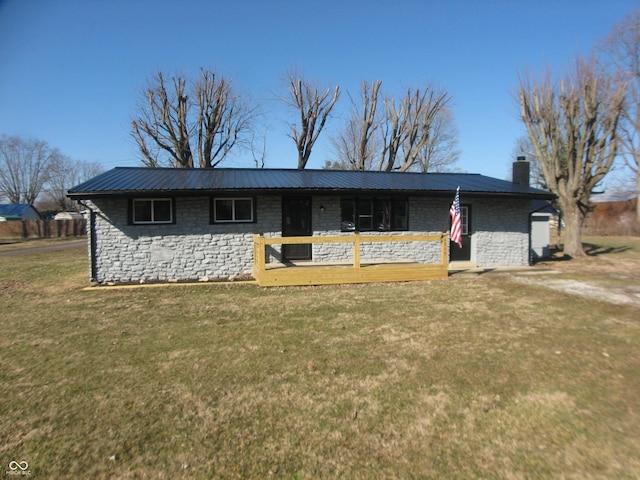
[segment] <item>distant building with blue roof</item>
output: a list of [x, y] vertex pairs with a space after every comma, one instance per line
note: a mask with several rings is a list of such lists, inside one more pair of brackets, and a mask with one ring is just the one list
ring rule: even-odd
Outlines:
[[32, 204], [0, 204], [0, 221], [23, 220], [40, 220], [41, 218], [39, 213]]

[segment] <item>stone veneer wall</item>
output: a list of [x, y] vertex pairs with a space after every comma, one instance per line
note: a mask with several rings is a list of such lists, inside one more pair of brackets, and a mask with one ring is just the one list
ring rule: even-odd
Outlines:
[[236, 224], [209, 224], [209, 197], [179, 197], [175, 199], [176, 224], [144, 225], [128, 225], [128, 203], [126, 199], [94, 199], [91, 207], [96, 212], [95, 229], [95, 281], [100, 283], [117, 282], [138, 282], [184, 280], [206, 280], [226, 279], [242, 275], [251, 275], [253, 271], [253, 233], [262, 233], [267, 236], [280, 236], [281, 206], [279, 197], [257, 197], [256, 223]]
[[[463, 204], [471, 207], [471, 261], [483, 267], [525, 265], [529, 264], [529, 214], [532, 209], [530, 200], [519, 200], [471, 199], [466, 202], [463, 197]], [[410, 260], [423, 263], [440, 263], [440, 244], [436, 242], [405, 242], [396, 244], [378, 243], [362, 243], [361, 261], [374, 260]], [[436, 235], [449, 226], [449, 213], [450, 200], [445, 198], [411, 197], [409, 201], [409, 231], [403, 233], [412, 234]], [[314, 235], [351, 235], [340, 231], [340, 197], [328, 197], [320, 199], [314, 199], [313, 214]], [[353, 261], [353, 247], [349, 244], [315, 244], [313, 248], [313, 259], [318, 262], [335, 261]], [[362, 235], [392, 235], [404, 232], [363, 232]], [[319, 204], [324, 206], [324, 212], [320, 211]]]
[[471, 228], [472, 232], [471, 247], [471, 261], [483, 267], [529, 265], [529, 215], [532, 210], [531, 200], [506, 200], [498, 202], [491, 199], [479, 199], [471, 202]]
[[[127, 225], [128, 213], [127, 199], [97, 199], [90, 203], [96, 215], [94, 227], [96, 256], [94, 265], [96, 281], [100, 283], [227, 279], [243, 275], [251, 275], [253, 270], [253, 233], [279, 237], [281, 233], [281, 198], [276, 196], [257, 196], [256, 201], [256, 223], [242, 224], [209, 224], [209, 197], [179, 197], [175, 199], [176, 223], [171, 225]], [[529, 256], [528, 214], [531, 202], [523, 200], [496, 201], [489, 199], [474, 199], [466, 202], [462, 202], [471, 206], [471, 260], [482, 266], [527, 265]], [[440, 263], [440, 243], [404, 242], [400, 244], [362, 243], [361, 260], [411, 260], [426, 263]], [[439, 234], [448, 224], [448, 212], [450, 199], [414, 197], [409, 203], [409, 234]], [[315, 236], [352, 234], [340, 231], [340, 196], [313, 197], [312, 206], [312, 222]], [[351, 244], [313, 244], [313, 261], [353, 261], [353, 249]], [[280, 247], [268, 248], [268, 261], [280, 261]], [[403, 232], [364, 232], [363, 235], [390, 235]]]

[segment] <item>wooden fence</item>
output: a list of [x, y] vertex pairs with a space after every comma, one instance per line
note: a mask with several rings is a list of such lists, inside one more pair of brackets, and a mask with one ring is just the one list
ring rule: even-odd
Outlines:
[[86, 219], [74, 219], [72, 220], [35, 220], [13, 221], [0, 222], [0, 240], [21, 239], [50, 238], [67, 237], [78, 237], [86, 235]]

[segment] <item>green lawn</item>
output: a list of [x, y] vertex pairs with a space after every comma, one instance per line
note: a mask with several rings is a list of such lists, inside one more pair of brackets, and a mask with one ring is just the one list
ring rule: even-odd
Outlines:
[[[79, 248], [66, 252], [0, 257], [0, 474], [8, 470], [10, 461], [28, 461], [31, 478], [506, 478], [639, 478], [640, 456], [640, 308], [591, 300], [513, 281], [512, 274], [455, 275], [446, 280], [411, 283], [262, 289], [251, 285], [208, 285], [88, 291], [87, 252]], [[539, 265], [536, 269], [560, 268], [553, 278], [586, 278], [627, 275], [627, 283], [640, 285], [640, 239], [590, 238], [592, 258]]]

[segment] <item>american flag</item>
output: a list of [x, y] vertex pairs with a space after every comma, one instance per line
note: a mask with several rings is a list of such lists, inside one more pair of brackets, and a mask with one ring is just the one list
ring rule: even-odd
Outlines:
[[451, 227], [450, 240], [458, 244], [461, 249], [462, 247], [461, 220], [461, 215], [459, 197], [459, 192], [460, 188], [458, 186], [454, 200], [450, 208], [449, 214], [452, 220], [451, 223]]

